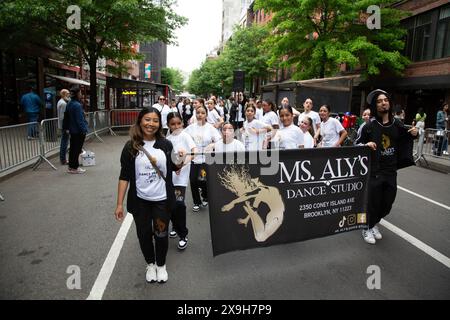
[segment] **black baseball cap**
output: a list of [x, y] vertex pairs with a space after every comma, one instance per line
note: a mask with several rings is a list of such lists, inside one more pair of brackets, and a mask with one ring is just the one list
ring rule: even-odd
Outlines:
[[372, 101], [374, 97], [380, 95], [380, 94], [384, 94], [384, 95], [388, 96], [388, 93], [385, 91], [380, 89], [376, 89], [372, 91], [367, 95], [366, 102], [370, 105], [372, 105]]

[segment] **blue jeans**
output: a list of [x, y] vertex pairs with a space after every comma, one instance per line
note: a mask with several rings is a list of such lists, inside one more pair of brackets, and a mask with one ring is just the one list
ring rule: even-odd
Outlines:
[[[29, 124], [27, 129], [27, 133], [28, 137], [37, 137], [38, 135], [38, 131], [37, 124]], [[39, 117], [39, 113], [31, 112], [27, 112], [28, 123], [29, 122], [37, 122]]]
[[69, 140], [69, 134], [65, 131], [67, 130], [62, 130], [61, 140], [60, 147], [60, 160], [61, 162], [65, 162], [66, 160], [67, 149]]

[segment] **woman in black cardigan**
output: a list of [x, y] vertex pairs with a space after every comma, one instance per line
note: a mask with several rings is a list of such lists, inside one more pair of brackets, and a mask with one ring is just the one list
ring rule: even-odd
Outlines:
[[[178, 170], [183, 161], [184, 154], [173, 155], [173, 144], [162, 136], [161, 115], [158, 110], [152, 107], [147, 107], [140, 112], [136, 122], [130, 130], [131, 140], [126, 143], [121, 153], [121, 169], [118, 187], [117, 207], [115, 211], [116, 220], [122, 221], [124, 217], [123, 199], [128, 188], [127, 203], [127, 211], [132, 214], [136, 224], [137, 234], [142, 252], [147, 263], [146, 278], [147, 282], [166, 282], [168, 278], [165, 262], [168, 249], [168, 227], [170, 219], [171, 205], [175, 204], [175, 196], [172, 181], [172, 172]], [[176, 158], [176, 163], [172, 160]]]

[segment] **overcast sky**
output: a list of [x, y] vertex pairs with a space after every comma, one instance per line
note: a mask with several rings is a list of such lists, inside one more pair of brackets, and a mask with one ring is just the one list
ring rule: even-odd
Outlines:
[[204, 61], [206, 55], [219, 45], [221, 37], [222, 19], [222, 0], [178, 0], [177, 6], [174, 8], [175, 12], [189, 19], [188, 23], [184, 27], [177, 29], [176, 34], [178, 46], [168, 46], [167, 61], [167, 66], [173, 68], [177, 68], [187, 73], [199, 67], [202, 61]]

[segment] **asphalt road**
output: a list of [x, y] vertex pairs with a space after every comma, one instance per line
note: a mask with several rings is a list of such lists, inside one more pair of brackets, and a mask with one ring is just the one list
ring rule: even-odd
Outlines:
[[[130, 227], [112, 273], [103, 294], [103, 299], [192, 299], [196, 300], [219, 299], [259, 300], [320, 299], [450, 299], [450, 269], [396, 234], [381, 226], [384, 238], [374, 246], [366, 244], [358, 231], [308, 241], [228, 253], [216, 257], [212, 256], [208, 209], [203, 209], [197, 214], [188, 209], [189, 244], [185, 252], [179, 252], [176, 247], [177, 240], [171, 239], [167, 261], [169, 280], [166, 284], [146, 284], [145, 279], [145, 262], [139, 248], [134, 223]], [[6, 198], [0, 205], [0, 299], [84, 299], [88, 297], [119, 230], [121, 225], [114, 220], [120, 152], [127, 137], [111, 137], [107, 136], [104, 143], [93, 141], [84, 146], [96, 153], [96, 166], [87, 168], [86, 175], [70, 175], [65, 172], [66, 167], [57, 164], [57, 157], [51, 160], [59, 168], [56, 172], [44, 163], [37, 171], [28, 170], [0, 183], [0, 193]], [[402, 190], [398, 190], [397, 198], [392, 211], [386, 220], [444, 255], [450, 258], [450, 224], [449, 175], [417, 167], [400, 170], [398, 181], [399, 186], [443, 204], [446, 208], [429, 202]], [[372, 265], [379, 266], [381, 273], [381, 289], [368, 290], [366, 282], [369, 276], [366, 269]], [[73, 275], [71, 266], [79, 267], [81, 288], [69, 289], [67, 283]], [[188, 208], [192, 207], [190, 194], [188, 193]]]

